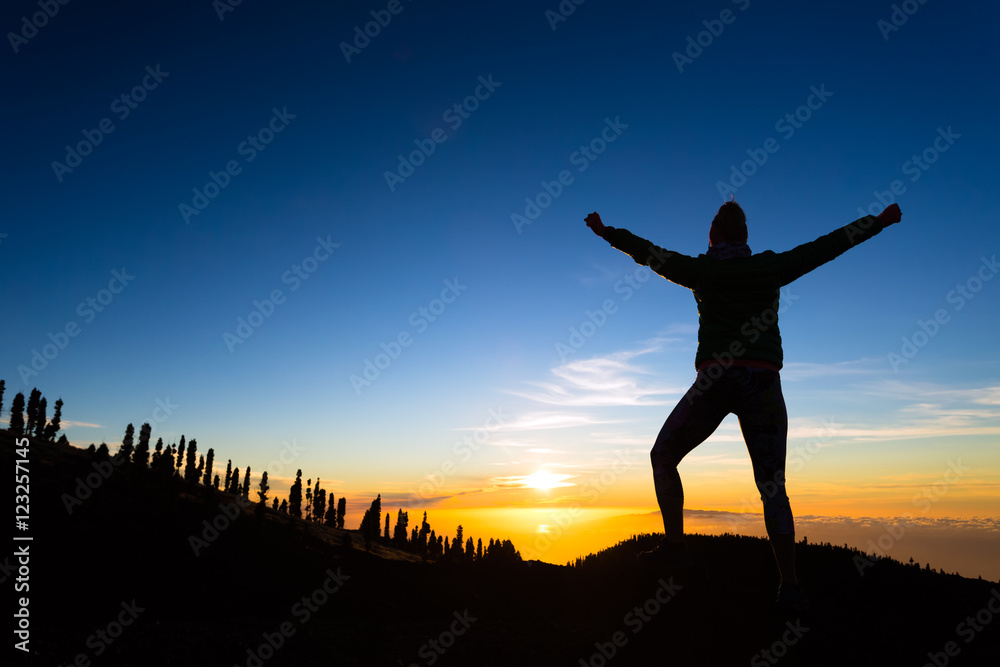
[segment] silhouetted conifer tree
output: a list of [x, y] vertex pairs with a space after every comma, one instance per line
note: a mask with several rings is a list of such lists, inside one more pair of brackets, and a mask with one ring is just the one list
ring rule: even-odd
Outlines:
[[58, 444], [68, 446], [69, 442], [65, 434], [61, 434], [57, 441]]
[[474, 561], [475, 555], [475, 551], [472, 538], [470, 537], [466, 539], [465, 550], [465, 560], [470, 563]]
[[212, 485], [215, 490], [219, 490], [220, 488], [220, 477], [217, 473], [216, 475], [215, 473], [213, 481], [213, 485]]
[[443, 539], [443, 550], [442, 559], [447, 562], [451, 556], [451, 548], [450, 546], [451, 542], [447, 539], [446, 535]]
[[323, 523], [326, 515], [327, 493], [325, 489], [317, 488], [313, 495], [314, 510], [313, 514], [314, 518], [317, 523]]
[[150, 467], [155, 470], [159, 470], [161, 464], [161, 460], [163, 456], [163, 443], [162, 437], [157, 440], [154, 451], [151, 457]]
[[37, 408], [36, 417], [35, 432], [34, 434], [36, 438], [40, 439], [44, 438], [47, 421], [47, 399], [40, 397]]
[[338, 529], [344, 529], [346, 512], [346, 497], [342, 497], [338, 499], [336, 521]]
[[392, 541], [395, 547], [402, 549], [406, 548], [408, 533], [408, 513], [402, 511], [402, 509], [398, 510], [397, 518]]
[[28, 436], [33, 436], [37, 421], [38, 404], [41, 397], [41, 393], [37, 388], [33, 388], [29, 396], [26, 409], [26, 418], [24, 434]]
[[199, 459], [197, 468], [195, 472], [194, 479], [194, 483], [200, 483], [203, 479], [203, 472], [205, 465], [205, 460], [204, 455], [199, 455]]
[[385, 520], [383, 538], [387, 544], [390, 540], [390, 514], [388, 511], [385, 515]]
[[483, 545], [482, 540], [480, 537], [477, 542], [476, 554], [475, 559], [477, 562], [481, 562], [483, 558]]
[[196, 483], [198, 479], [197, 466], [197, 444], [196, 439], [192, 439], [187, 445], [186, 462], [183, 479], [191, 483]]
[[54, 412], [53, 417], [49, 424], [45, 428], [44, 438], [50, 441], [54, 441], [58, 432], [61, 428], [61, 411], [64, 404], [61, 398], [58, 398], [54, 406]]
[[3, 402], [3, 398], [5, 390], [5, 381], [2, 379], [0, 379], [0, 414], [2, 414]]
[[325, 514], [324, 525], [331, 527], [336, 527], [336, 508], [334, 500], [335, 500], [334, 495], [330, 493], [326, 511]]
[[231, 484], [232, 470], [232, 463], [230, 458], [227, 464], [227, 468], [225, 473], [224, 486], [224, 491], [228, 492]]
[[300, 468], [297, 472], [295, 480], [290, 489], [288, 501], [288, 512], [291, 517], [301, 518], [302, 514], [302, 510], [301, 506], [302, 500], [302, 483], [301, 478], [302, 472]]
[[380, 533], [381, 521], [381, 498], [379, 493], [377, 498], [372, 501], [370, 508], [366, 511], [359, 529], [367, 541], [377, 541]]
[[96, 448], [94, 443], [90, 443], [92, 444], [86, 449], [87, 453], [91, 455], [93, 458], [93, 456], [96, 452]]
[[423, 517], [418, 535], [417, 553], [418, 553], [426, 557], [428, 552], [428, 537], [431, 531], [427, 518], [427, 512], [424, 510]]
[[9, 424], [8, 429], [13, 435], [18, 436], [23, 435], [24, 427], [24, 413], [25, 402], [23, 393], [16, 394], [12, 404]]
[[312, 499], [312, 481], [310, 477], [307, 481], [305, 492], [305, 505], [304, 509], [305, 515], [305, 519], [308, 521], [312, 519], [313, 504]]
[[214, 449], [210, 448], [207, 453], [205, 460], [205, 468], [203, 478], [203, 484], [206, 486], [210, 486], [214, 464]]
[[279, 507], [279, 499], [276, 497], [272, 499], [272, 509], [276, 512], [278, 511]]
[[184, 460], [186, 443], [184, 435], [182, 435], [178, 444], [176, 456], [176, 468], [179, 475], [182, 470], [184, 464]]
[[226, 492], [231, 493], [235, 495], [239, 495], [240, 491], [239, 484], [239, 468], [235, 466], [231, 480], [230, 485], [226, 490]]
[[[266, 506], [267, 500], [267, 493], [269, 489], [266, 470], [264, 471], [260, 481], [258, 495], [260, 504]], [[249, 477], [248, 475], [246, 484], [249, 486]], [[248, 474], [249, 474], [249, 467], [248, 470]]]
[[435, 558], [437, 550], [437, 537], [435, 532], [432, 528], [429, 533], [429, 534], [426, 552], [428, 558]]
[[138, 467], [143, 468], [147, 466], [149, 455], [149, 441], [151, 437], [151, 425], [145, 422], [140, 428], [140, 432], [138, 442], [133, 455], [133, 461]]
[[279, 509], [280, 512], [288, 514], [288, 506], [287, 501], [286, 499], [282, 499]]
[[173, 474], [176, 451], [174, 444], [169, 445], [171, 446], [165, 447], [161, 467], [168, 476]]
[[125, 435], [123, 439], [121, 448], [119, 450], [119, 454], [122, 458], [122, 462], [126, 464], [130, 463], [134, 447], [133, 445], [134, 439], [134, 428], [131, 423], [127, 426]]
[[454, 560], [460, 560], [462, 559], [464, 543], [463, 542], [463, 527], [459, 524], [456, 535], [453, 539], [451, 546], [451, 549]]
[[321, 522], [323, 517], [323, 513], [317, 513], [318, 507], [318, 497], [320, 489], [320, 478], [317, 478], [315, 486], [309, 496], [311, 509], [310, 516], [313, 521]]

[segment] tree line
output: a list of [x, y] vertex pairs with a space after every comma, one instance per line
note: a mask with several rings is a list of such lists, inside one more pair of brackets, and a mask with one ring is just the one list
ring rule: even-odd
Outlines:
[[[177, 443], [166, 444], [159, 437], [151, 449], [152, 426], [143, 422], [136, 437], [134, 425], [129, 423], [115, 457], [116, 468], [136, 471], [147, 470], [161, 477], [232, 494], [249, 502], [251, 493], [251, 466], [241, 471], [229, 458], [223, 478], [214, 471], [215, 455], [213, 447], [201, 455], [196, 439], [187, 440], [183, 434]], [[378, 494], [364, 514], [357, 532], [367, 548], [381, 544], [419, 555], [425, 560], [450, 563], [517, 562], [522, 558], [511, 541], [490, 538], [488, 543], [465, 536], [463, 526], [459, 524], [453, 538], [436, 532], [430, 525], [425, 510], [420, 526], [410, 528], [408, 513], [401, 508], [397, 510], [395, 525], [391, 525], [391, 512], [386, 512], [382, 521], [381, 494]], [[347, 506], [347, 496], [337, 497], [322, 486], [321, 480], [308, 478], [303, 486], [302, 469], [298, 469], [286, 500], [269, 496], [270, 486], [267, 472], [263, 471], [257, 484], [255, 512], [260, 516], [267, 510], [344, 531]], [[47, 402], [38, 389], [32, 389], [26, 404], [23, 393], [17, 394], [12, 404], [9, 431], [16, 436], [27, 436], [53, 441], [61, 428], [62, 398], [56, 400], [52, 420], [46, 418]], [[106, 442], [99, 446], [91, 445], [87, 450], [96, 460], [108, 460], [112, 456]], [[0, 413], [2, 411], [5, 383], [0, 379]], [[57, 442], [70, 446], [64, 433]]]
[[[30, 393], [26, 403], [23, 393], [19, 392], [15, 396], [10, 409], [10, 416], [8, 429], [11, 434], [21, 437], [27, 436], [52, 442], [56, 442], [56, 436], [61, 429], [61, 418], [62, 408], [64, 404], [60, 397], [54, 404], [54, 412], [51, 420], [47, 420], [48, 401], [36, 387]], [[0, 413], [2, 413], [5, 381], [0, 378]], [[61, 444], [69, 444], [64, 433], [57, 441]]]

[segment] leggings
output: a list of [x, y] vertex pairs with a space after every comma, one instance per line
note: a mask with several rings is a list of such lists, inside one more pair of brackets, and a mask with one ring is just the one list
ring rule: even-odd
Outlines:
[[793, 517], [786, 492], [784, 474], [788, 420], [778, 372], [760, 368], [711, 366], [698, 372], [697, 380], [667, 418], [651, 451], [655, 490], [661, 509], [665, 507], [665, 498], [683, 498], [683, 489], [677, 467], [684, 456], [710, 436], [729, 413], [736, 413], [750, 455], [755, 480], [763, 505], [765, 525], [769, 535], [794, 535]]

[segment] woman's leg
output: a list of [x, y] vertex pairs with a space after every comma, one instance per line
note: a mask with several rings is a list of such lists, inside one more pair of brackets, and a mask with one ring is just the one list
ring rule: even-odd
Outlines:
[[684, 456], [711, 435], [730, 411], [724, 374], [720, 366], [717, 377], [710, 376], [707, 371], [701, 371], [696, 382], [678, 403], [665, 422], [650, 453], [657, 501], [661, 511], [667, 542], [683, 542], [683, 488], [677, 467]]
[[737, 413], [752, 462], [755, 480], [763, 505], [765, 524], [783, 582], [797, 583], [794, 550], [794, 520], [785, 488], [785, 462], [788, 420], [778, 372], [747, 369], [743, 397]]

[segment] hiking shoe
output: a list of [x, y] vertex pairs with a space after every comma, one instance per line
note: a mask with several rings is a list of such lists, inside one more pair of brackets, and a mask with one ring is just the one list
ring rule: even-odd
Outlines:
[[786, 611], [797, 613], [801, 613], [807, 611], [809, 607], [809, 603], [800, 585], [796, 584], [782, 583], [779, 588], [776, 603], [778, 607]]
[[681, 568], [693, 565], [693, 562], [685, 542], [677, 543], [670, 542], [663, 538], [659, 544], [652, 550], [640, 552], [637, 556], [637, 560], [641, 563], [651, 565], [662, 565], [670, 567]]

